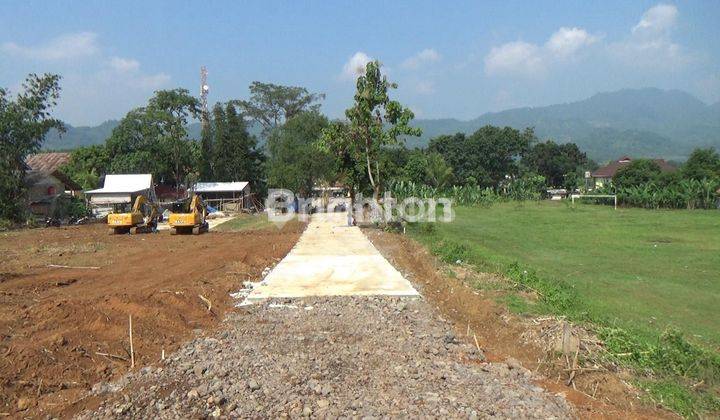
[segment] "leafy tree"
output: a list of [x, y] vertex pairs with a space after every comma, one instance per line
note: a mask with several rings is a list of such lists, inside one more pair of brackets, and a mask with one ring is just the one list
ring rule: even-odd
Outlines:
[[98, 183], [100, 176], [107, 174], [110, 166], [110, 159], [105, 145], [93, 145], [75, 149], [71, 152], [69, 162], [64, 165], [60, 170], [85, 189], [92, 189], [98, 187]]
[[175, 89], [157, 91], [154, 97], [150, 99], [147, 109], [153, 118], [158, 121], [161, 132], [160, 142], [168, 157], [169, 169], [173, 180], [177, 188], [185, 180], [185, 176], [192, 171], [196, 164], [191, 143], [187, 138], [187, 126], [189, 117], [198, 117], [200, 113], [200, 104], [198, 99], [194, 97], [185, 89]]
[[0, 88], [0, 218], [16, 221], [22, 221], [25, 210], [25, 191], [24, 180], [26, 169], [25, 160], [28, 154], [37, 152], [49, 130], [55, 128], [64, 132], [64, 126], [59, 120], [49, 117], [60, 96], [59, 76], [50, 74], [38, 75], [30, 73], [23, 85], [23, 91], [13, 100], [6, 89]]
[[[384, 188], [387, 188], [393, 181], [405, 179], [405, 166], [407, 163], [409, 156], [415, 151], [409, 151], [401, 142], [400, 144], [382, 148], [379, 154], [378, 160], [380, 172], [384, 174], [383, 180]], [[366, 174], [363, 178], [367, 178]]]
[[377, 60], [367, 63], [365, 74], [357, 79], [356, 90], [353, 107], [347, 109], [345, 113], [349, 122], [348, 135], [345, 139], [353, 144], [350, 150], [356, 161], [365, 161], [365, 167], [373, 192], [374, 198], [378, 199], [380, 195], [381, 177], [378, 158], [383, 148], [398, 143], [398, 137], [404, 135], [420, 136], [422, 130], [408, 126], [414, 115], [410, 109], [403, 107], [400, 103], [389, 98], [388, 90], [397, 88], [397, 84], [389, 82], [380, 69], [381, 65]]
[[323, 130], [321, 138], [317, 145], [320, 150], [326, 152], [333, 158], [336, 171], [336, 177], [338, 181], [346, 185], [349, 190], [351, 202], [355, 202], [356, 191], [364, 191], [363, 186], [368, 186], [367, 173], [365, 170], [364, 162], [358, 158], [358, 152], [356, 148], [356, 144], [352, 141], [350, 127], [347, 122], [335, 121]]
[[209, 115], [206, 121], [203, 125], [201, 132], [201, 151], [199, 161], [199, 177], [203, 180], [209, 180], [214, 178], [213, 165], [213, 158], [214, 154], [213, 147], [213, 135], [211, 125], [209, 121]]
[[404, 169], [405, 179], [416, 184], [427, 185], [441, 189], [450, 186], [454, 179], [453, 170], [439, 153], [435, 152], [426, 153], [421, 151], [417, 151], [410, 154]]
[[447, 164], [442, 156], [438, 153], [429, 153], [427, 156], [427, 165], [425, 169], [425, 180], [428, 185], [441, 189], [451, 185], [454, 177], [452, 168]]
[[620, 188], [635, 187], [645, 184], [656, 181], [660, 178], [662, 171], [657, 162], [649, 159], [636, 159], [618, 170], [613, 178], [613, 182], [615, 186]]
[[518, 159], [525, 154], [536, 140], [533, 130], [529, 128], [521, 132], [510, 127], [484, 126], [470, 136], [460, 133], [453, 135], [440, 136], [431, 140], [427, 150], [439, 153], [454, 171], [456, 179], [462, 184], [496, 188], [507, 176], [516, 177], [519, 173]]
[[587, 164], [587, 156], [574, 143], [558, 144], [552, 141], [547, 141], [535, 145], [523, 156], [522, 163], [532, 172], [542, 175], [545, 179], [549, 186], [556, 187], [564, 186], [570, 188], [574, 187], [579, 179], [578, 174], [582, 167]]
[[116, 173], [152, 173], [156, 179], [165, 182], [171, 181], [177, 186], [183, 183], [186, 177], [198, 165], [195, 161], [197, 154], [193, 152], [193, 141], [187, 138], [187, 127], [188, 119], [198, 115], [198, 101], [184, 89], [157, 91], [155, 96], [149, 100], [148, 106], [131, 110], [120, 122], [106, 142], [107, 151], [110, 161], [110, 171]]
[[324, 94], [309, 93], [306, 88], [300, 87], [276, 85], [271, 83], [265, 83], [254, 81], [249, 87], [251, 95], [250, 100], [243, 100], [233, 101], [240, 109], [244, 115], [256, 121], [262, 125], [266, 133], [304, 111], [318, 111], [321, 106], [317, 102], [325, 98]]
[[426, 177], [426, 169], [428, 164], [426, 155], [422, 150], [417, 150], [410, 153], [404, 168], [404, 179], [420, 185], [425, 183]]
[[213, 169], [214, 181], [249, 181], [256, 191], [262, 180], [262, 166], [264, 157], [258, 148], [256, 138], [248, 133], [246, 123], [237, 111], [233, 102], [225, 104], [216, 104], [213, 109], [214, 160]]
[[696, 180], [720, 178], [720, 154], [712, 148], [705, 149], [695, 149], [690, 156], [682, 168], [682, 175], [687, 178]]
[[287, 121], [284, 125], [273, 130], [268, 139], [268, 148], [269, 156], [267, 164], [268, 176], [268, 185], [275, 187], [287, 188], [306, 197], [311, 191], [315, 183], [320, 182], [332, 183], [334, 174], [334, 162], [327, 152], [321, 150], [315, 146], [321, 137], [323, 130], [329, 126], [328, 119], [316, 111], [301, 113]]

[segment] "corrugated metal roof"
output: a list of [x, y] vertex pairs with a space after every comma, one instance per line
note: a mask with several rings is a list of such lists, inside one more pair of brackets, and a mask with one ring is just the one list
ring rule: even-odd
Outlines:
[[28, 155], [26, 159], [26, 163], [31, 170], [49, 173], [56, 171], [59, 167], [66, 163], [70, 160], [70, 153], [53, 152], [51, 153], [40, 153]]
[[194, 191], [197, 192], [225, 192], [242, 191], [248, 186], [249, 182], [199, 182], [195, 184]]
[[122, 193], [131, 193], [146, 190], [152, 188], [152, 174], [115, 174], [113, 175], [106, 175], [103, 188], [94, 190], [86, 191], [86, 194]]

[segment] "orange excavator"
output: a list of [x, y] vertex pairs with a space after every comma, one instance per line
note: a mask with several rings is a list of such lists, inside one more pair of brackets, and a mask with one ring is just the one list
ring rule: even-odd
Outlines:
[[206, 219], [208, 211], [205, 203], [199, 195], [195, 194], [191, 198], [173, 203], [172, 212], [169, 217], [169, 224], [171, 228], [171, 234], [191, 233], [196, 235], [209, 231], [209, 225]]
[[160, 216], [157, 205], [153, 202], [149, 200], [143, 195], [139, 195], [136, 199], [132, 207], [129, 212], [118, 209], [119, 211], [109, 214], [108, 218], [109, 234], [121, 234], [128, 233], [132, 234], [141, 233], [149, 233], [157, 230], [157, 224]]

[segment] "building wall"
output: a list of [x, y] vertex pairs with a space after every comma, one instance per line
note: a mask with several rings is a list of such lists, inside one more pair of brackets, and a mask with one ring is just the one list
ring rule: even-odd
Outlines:
[[46, 200], [64, 192], [64, 183], [51, 175], [47, 175], [33, 184], [28, 189], [28, 197], [31, 202]]

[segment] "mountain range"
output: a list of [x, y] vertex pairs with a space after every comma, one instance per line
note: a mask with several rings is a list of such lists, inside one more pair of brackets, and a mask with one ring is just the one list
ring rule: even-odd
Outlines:
[[[423, 129], [423, 136], [405, 140], [408, 147], [425, 147], [431, 138], [444, 134], [471, 133], [485, 125], [510, 126], [519, 129], [533, 126], [537, 135], [541, 140], [552, 139], [561, 143], [574, 142], [594, 160], [603, 162], [622, 156], [665, 158], [669, 160], [684, 160], [695, 147], [714, 147], [720, 150], [720, 102], [709, 106], [688, 93], [676, 90], [664, 90], [653, 88], [627, 89], [612, 92], [600, 93], [581, 101], [546, 106], [518, 108], [484, 114], [474, 119], [465, 121], [454, 119], [417, 119], [412, 124]], [[57, 132], [50, 132], [43, 148], [57, 150], [102, 143], [119, 122], [111, 120], [94, 127], [68, 127], [67, 131], [61, 138]], [[190, 138], [199, 138], [200, 126], [196, 123], [189, 126]], [[256, 125], [251, 125], [250, 131], [259, 136], [260, 128]]]

